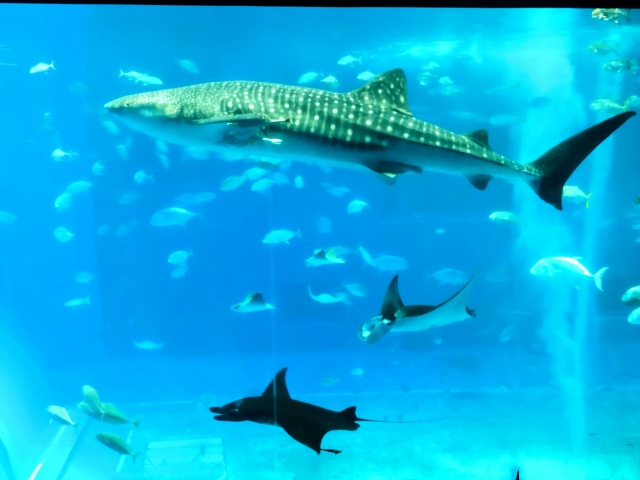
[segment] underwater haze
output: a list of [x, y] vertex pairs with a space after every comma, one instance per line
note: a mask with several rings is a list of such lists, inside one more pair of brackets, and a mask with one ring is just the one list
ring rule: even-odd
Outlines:
[[395, 9], [18, 5], [0, 5], [0, 480], [122, 479], [255, 480], [385, 479], [420, 480], [640, 479], [640, 308], [640, 121], [633, 116], [640, 103], [640, 13], [626, 9]]

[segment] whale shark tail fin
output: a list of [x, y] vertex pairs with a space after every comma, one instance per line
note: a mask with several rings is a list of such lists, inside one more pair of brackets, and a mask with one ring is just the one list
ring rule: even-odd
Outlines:
[[636, 113], [631, 110], [603, 121], [575, 135], [555, 146], [529, 165], [539, 171], [541, 176], [529, 183], [543, 201], [552, 205], [558, 210], [562, 210], [562, 196], [564, 184], [587, 156], [599, 145]]

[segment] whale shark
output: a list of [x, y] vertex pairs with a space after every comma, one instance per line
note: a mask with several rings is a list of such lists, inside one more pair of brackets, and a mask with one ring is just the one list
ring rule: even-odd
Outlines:
[[252, 81], [222, 81], [128, 95], [109, 102], [104, 107], [131, 128], [165, 142], [216, 152], [222, 159], [237, 160], [253, 157], [286, 159], [316, 164], [327, 167], [349, 168], [369, 172], [391, 184], [398, 175], [431, 171], [464, 176], [477, 189], [484, 190], [491, 179], [496, 177], [512, 181], [524, 181], [546, 202], [561, 210], [563, 186], [574, 171], [590, 153], [633, 115], [632, 111], [619, 114], [581, 132], [555, 146], [530, 164], [517, 163], [493, 151], [490, 146], [486, 129], [459, 135], [414, 117], [409, 109], [405, 72], [401, 69], [393, 69], [377, 76], [361, 87], [348, 93], [339, 93], [304, 87]]
[[358, 334], [359, 338], [369, 344], [373, 344], [377, 342], [390, 331], [397, 332], [410, 332], [421, 331], [465, 320], [476, 316], [475, 311], [468, 308], [467, 303], [476, 277], [475, 273], [460, 290], [447, 300], [436, 306], [422, 305], [405, 306], [400, 296], [398, 284], [398, 274], [393, 278], [389, 285], [383, 301], [380, 313], [361, 326]]

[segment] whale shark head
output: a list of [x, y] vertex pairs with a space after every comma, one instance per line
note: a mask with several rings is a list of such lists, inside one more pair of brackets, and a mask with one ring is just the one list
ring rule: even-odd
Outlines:
[[207, 150], [216, 150], [215, 142], [223, 139], [225, 132], [228, 128], [226, 123], [222, 122], [218, 123], [208, 121], [208, 112], [202, 111], [208, 107], [204, 101], [199, 102], [195, 95], [187, 87], [140, 93], [118, 98], [108, 103], [104, 106], [110, 114], [115, 116], [127, 126], [133, 130], [144, 133], [160, 140], [184, 146], [201, 148]]
[[125, 96], [111, 101], [104, 105], [110, 114], [114, 115], [131, 129], [157, 137], [167, 137], [163, 132], [169, 130], [169, 126], [178, 119], [182, 110], [180, 100], [177, 96], [169, 94], [167, 90], [161, 90]]

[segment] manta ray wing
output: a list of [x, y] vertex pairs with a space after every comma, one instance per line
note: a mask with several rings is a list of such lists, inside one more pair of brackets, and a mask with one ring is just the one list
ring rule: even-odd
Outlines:
[[468, 301], [476, 276], [475, 274], [459, 291], [446, 301], [435, 307], [429, 306], [412, 306], [400, 308], [396, 314], [396, 321], [392, 331], [398, 332], [421, 331], [465, 320], [475, 316], [475, 312], [467, 308]]
[[287, 410], [278, 420], [280, 425], [292, 438], [319, 454], [322, 450], [334, 453], [341, 453], [337, 450], [320, 448], [324, 437], [329, 431], [340, 430], [355, 431], [361, 426], [354, 421], [359, 420], [355, 414], [355, 407], [350, 407], [340, 412], [329, 410], [316, 406], [296, 401], [292, 401]]

